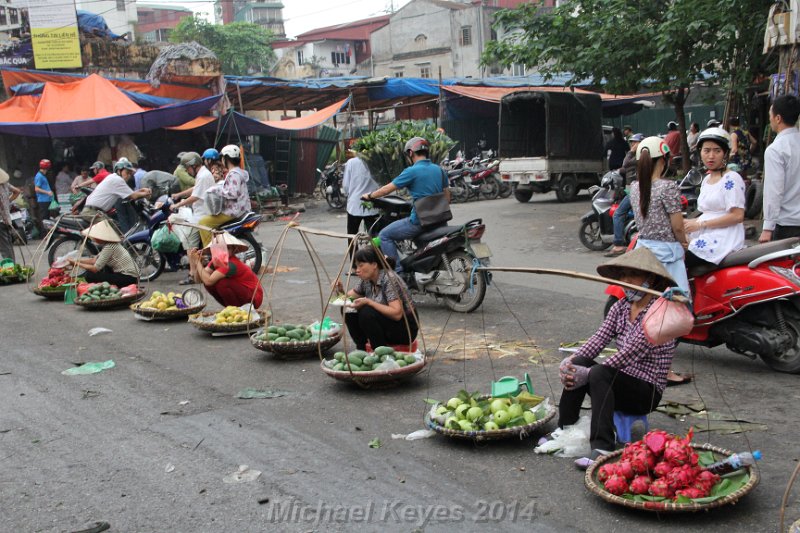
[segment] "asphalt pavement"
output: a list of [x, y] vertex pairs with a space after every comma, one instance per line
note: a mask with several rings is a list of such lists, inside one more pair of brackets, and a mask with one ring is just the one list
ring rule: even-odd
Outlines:
[[[284, 362], [252, 347], [245, 336], [213, 338], [182, 322], [138, 322], [128, 310], [92, 312], [39, 298], [22, 285], [0, 287], [2, 347], [0, 365], [0, 500], [3, 504], [0, 532], [75, 532], [105, 520], [112, 532], [503, 531], [776, 531], [783, 494], [798, 457], [797, 376], [774, 373], [763, 364], [725, 350], [680, 346], [673, 368], [697, 375], [691, 384], [668, 389], [664, 399], [683, 403], [704, 402], [712, 417], [737, 418], [767, 427], [743, 433], [696, 432], [694, 440], [738, 451], [761, 449], [760, 485], [735, 505], [708, 512], [680, 515], [637, 512], [610, 505], [589, 492], [571, 460], [533, 454], [535, 439], [476, 444], [436, 437], [408, 442], [392, 437], [422, 429], [426, 397], [445, 401], [462, 389], [488, 391], [492, 379], [530, 372], [536, 392], [558, 402], [558, 343], [587, 338], [600, 323], [605, 296], [601, 284], [556, 277], [497, 273], [480, 310], [468, 315], [454, 314], [430, 297], [417, 300], [425, 343], [433, 359], [427, 370], [397, 389], [365, 390], [334, 381], [320, 371], [318, 358]], [[520, 205], [514, 198], [454, 205], [455, 221], [483, 217], [493, 265], [554, 267], [593, 273], [603, 255], [584, 249], [577, 237], [580, 216], [589, 209], [587, 194], [570, 204], [559, 204], [552, 193]], [[275, 276], [271, 304], [276, 322], [309, 323], [321, 317], [318, 275], [299, 236], [291, 230], [281, 253], [282, 272]], [[313, 201], [297, 220], [305, 226], [344, 231], [345, 216]], [[311, 239], [329, 274], [336, 273], [344, 255], [344, 241], [316, 236]], [[676, 419], [654, 412], [649, 426], [683, 434], [694, 424], [708, 428], [709, 417]], [[115, 368], [85, 377], [60, 374], [78, 362], [112, 360]], [[271, 251], [286, 222], [276, 221], [260, 225], [258, 239]], [[176, 291], [183, 273], [167, 273], [149, 286], [150, 290]], [[262, 472], [255, 480], [234, 484], [223, 481], [243, 465]], [[236, 395], [247, 387], [277, 391], [279, 398], [243, 400]], [[800, 518], [799, 488], [790, 495], [786, 522]], [[110, 328], [112, 333], [89, 337], [92, 327]]]

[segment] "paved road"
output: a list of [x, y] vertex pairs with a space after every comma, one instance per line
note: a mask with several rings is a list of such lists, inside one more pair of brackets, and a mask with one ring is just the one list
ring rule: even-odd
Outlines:
[[[243, 337], [211, 338], [182, 323], [147, 323], [134, 320], [128, 311], [94, 313], [35, 298], [22, 286], [0, 287], [4, 306], [0, 363], [0, 501], [4, 502], [0, 531], [74, 531], [107, 520], [113, 532], [402, 531], [667, 531], [700, 528], [706, 531], [775, 531], [782, 494], [797, 458], [797, 377], [773, 373], [762, 364], [720, 349], [679, 348], [675, 367], [698, 374], [694, 384], [669, 390], [666, 398], [681, 401], [703, 400], [710, 410], [769, 425], [769, 430], [736, 435], [700, 434], [696, 439], [738, 450], [758, 447], [765, 452], [761, 486], [737, 505], [720, 511], [689, 516], [649, 515], [609, 506], [586, 491], [570, 460], [534, 455], [531, 440], [475, 445], [434, 438], [410, 442], [391, 438], [423, 427], [424, 398], [448, 399], [462, 388], [487, 390], [493, 377], [531, 372], [536, 390], [557, 400], [557, 343], [587, 337], [599, 323], [604, 298], [601, 285], [558, 278], [498, 273], [481, 310], [470, 315], [454, 315], [431, 299], [419, 303], [426, 345], [437, 352], [430, 370], [400, 389], [362, 390], [341, 385], [323, 376], [315, 359], [284, 363], [254, 349]], [[489, 224], [485, 239], [494, 250], [493, 264], [557, 267], [592, 272], [602, 256], [583, 249], [577, 238], [578, 218], [588, 207], [587, 197], [566, 206], [545, 194], [524, 205], [511, 199], [454, 206], [457, 221], [480, 216]], [[308, 323], [320, 317], [319, 296], [314, 271], [298, 235], [289, 235], [280, 263], [297, 269], [276, 277], [272, 305], [276, 321]], [[345, 218], [319, 205], [300, 216], [302, 224], [343, 230]], [[92, 376], [68, 377], [59, 373], [76, 362], [114, 359], [116, 368]], [[314, 237], [313, 244], [331, 270], [342, 259], [342, 242]], [[235, 395], [246, 386], [285, 391], [285, 397], [243, 401]], [[255, 481], [235, 485], [222, 482], [242, 464], [263, 472]], [[657, 413], [650, 416], [651, 425], [684, 433], [695, 420], [678, 421]], [[280, 222], [262, 224], [258, 237], [271, 248], [283, 228]], [[150, 288], [175, 289], [182, 274], [166, 274]], [[89, 338], [87, 331], [96, 325], [111, 328], [113, 333]], [[795, 495], [788, 514], [794, 521], [800, 513]], [[376, 437], [383, 443], [377, 450], [367, 444]], [[487, 350], [481, 338], [502, 349]]]

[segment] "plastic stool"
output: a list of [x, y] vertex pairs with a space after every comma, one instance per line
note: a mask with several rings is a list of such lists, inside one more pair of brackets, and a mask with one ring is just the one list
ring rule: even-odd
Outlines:
[[638, 421], [642, 422], [646, 433], [649, 429], [649, 424], [648, 415], [635, 415], [624, 413], [620, 411], [615, 411], [613, 417], [617, 435], [617, 441], [623, 443], [627, 443], [631, 442], [631, 429], [634, 423]]

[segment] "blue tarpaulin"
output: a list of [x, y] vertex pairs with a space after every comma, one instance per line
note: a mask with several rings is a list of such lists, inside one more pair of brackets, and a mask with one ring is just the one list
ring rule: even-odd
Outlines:
[[114, 39], [118, 39], [122, 37], [111, 30], [102, 16], [83, 10], [76, 10], [78, 26], [80, 31], [105, 38]]

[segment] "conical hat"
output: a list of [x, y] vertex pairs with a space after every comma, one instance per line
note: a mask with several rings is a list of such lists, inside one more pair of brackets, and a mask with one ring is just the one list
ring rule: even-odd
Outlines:
[[117, 243], [123, 241], [120, 235], [116, 230], [107, 220], [101, 220], [90, 227], [81, 231], [81, 234], [90, 238], [106, 242]]
[[601, 276], [613, 279], [620, 279], [623, 270], [628, 269], [633, 269], [638, 270], [646, 274], [653, 274], [662, 278], [667, 281], [669, 285], [675, 285], [675, 282], [663, 265], [650, 250], [643, 246], [632, 251], [625, 253], [610, 260], [598, 266], [597, 271]]
[[[241, 253], [246, 251], [249, 249], [249, 245], [235, 237], [227, 232], [223, 232], [221, 235], [225, 243], [233, 253]], [[211, 243], [203, 249], [211, 251], [210, 250]], [[213, 244], [213, 238], [212, 241]]]

